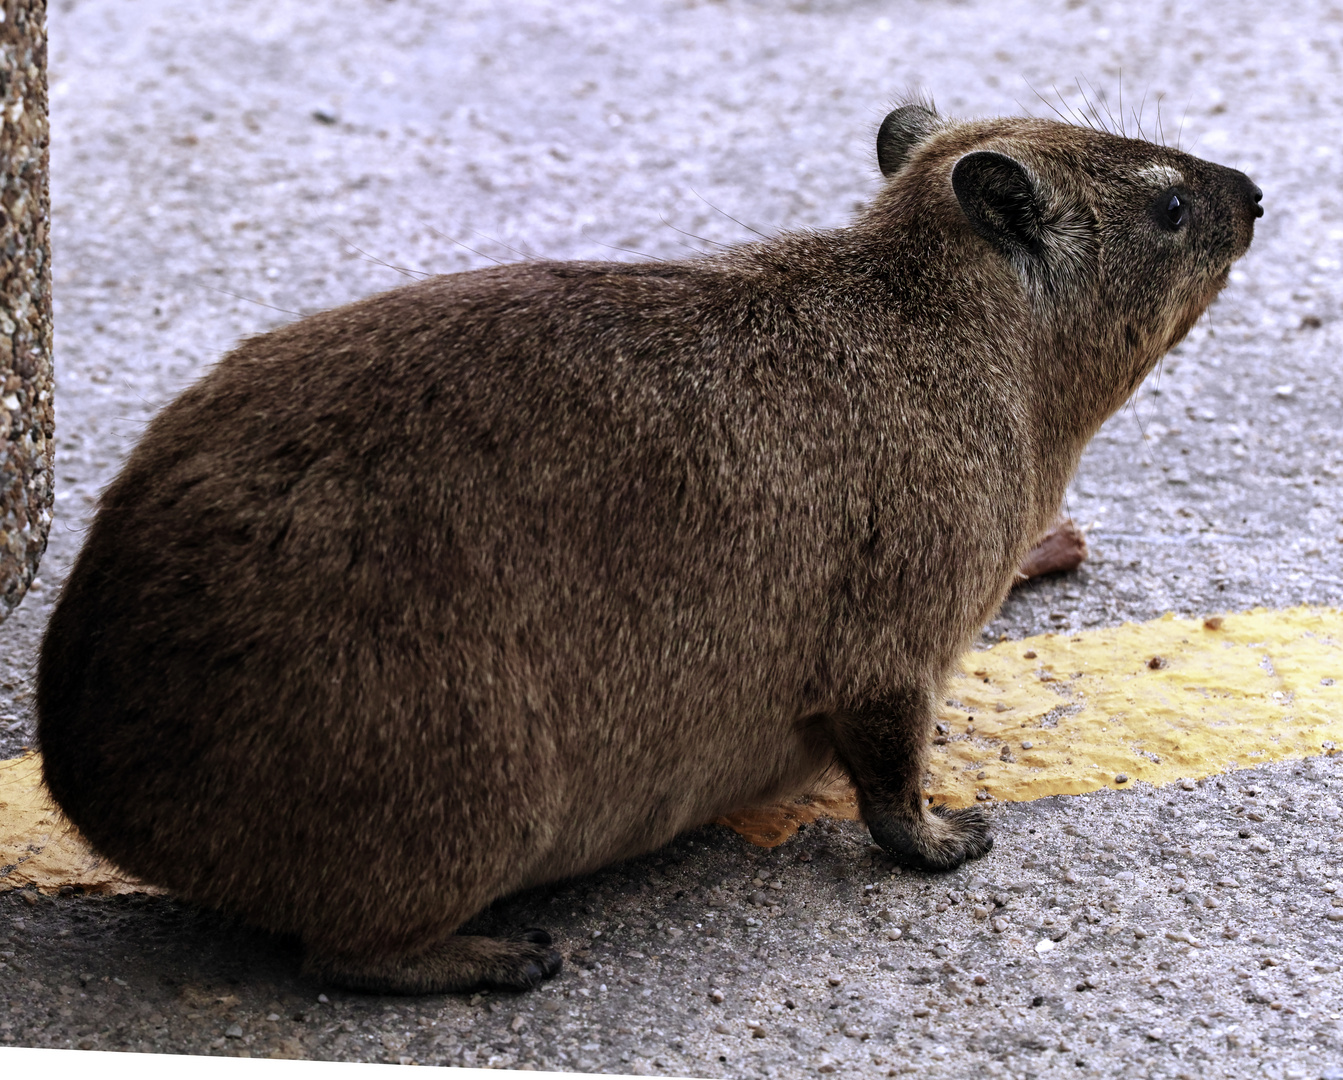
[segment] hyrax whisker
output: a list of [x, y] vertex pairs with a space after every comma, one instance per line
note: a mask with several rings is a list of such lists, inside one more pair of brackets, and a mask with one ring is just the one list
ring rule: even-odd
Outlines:
[[497, 258], [479, 250], [425, 223], [426, 228], [433, 234], [486, 260], [497, 265], [504, 265], [505, 261]]
[[417, 280], [434, 276], [430, 272], [422, 271], [396, 265], [374, 256], [360, 248], [344, 237], [332, 230], [332, 235], [336, 236], [344, 244], [365, 259], [375, 264], [391, 270], [413, 280]]
[[[659, 213], [659, 218], [665, 226], [684, 236], [701, 242], [724, 251], [731, 250], [731, 246], [699, 235], [688, 231], [673, 224], [664, 216]], [[704, 254], [702, 251], [697, 253]]]
[[272, 310], [302, 318], [304, 313], [278, 307], [244, 295], [196, 281], [194, 283], [199, 287], [225, 295]]
[[743, 222], [722, 210], [699, 193], [696, 189], [690, 188], [693, 194], [712, 209], [745, 230], [764, 240], [769, 240], [770, 236]]
[[664, 258], [619, 245], [613, 245], [589, 235], [585, 228], [580, 230], [580, 235], [591, 242], [613, 251], [621, 251], [654, 261], [663, 262], [668, 261]]

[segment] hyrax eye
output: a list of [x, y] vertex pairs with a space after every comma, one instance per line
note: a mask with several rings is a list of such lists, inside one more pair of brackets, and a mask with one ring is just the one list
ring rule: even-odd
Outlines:
[[1187, 223], [1189, 213], [1188, 202], [1179, 192], [1171, 190], [1164, 193], [1158, 198], [1155, 208], [1157, 221], [1164, 228], [1170, 231], [1177, 231]]

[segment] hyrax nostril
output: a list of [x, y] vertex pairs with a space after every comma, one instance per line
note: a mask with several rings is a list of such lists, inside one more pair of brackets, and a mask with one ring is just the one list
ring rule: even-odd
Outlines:
[[1252, 209], [1254, 217], [1259, 218], [1263, 216], [1264, 212], [1261, 202], [1263, 197], [1263, 193], [1259, 186], [1250, 181], [1248, 177], [1245, 177], [1245, 191], [1253, 205]]

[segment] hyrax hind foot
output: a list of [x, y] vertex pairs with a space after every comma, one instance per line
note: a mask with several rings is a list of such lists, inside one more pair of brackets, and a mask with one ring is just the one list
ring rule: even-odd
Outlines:
[[933, 805], [913, 819], [886, 814], [876, 816], [868, 825], [873, 840], [892, 856], [905, 864], [919, 869], [943, 871], [953, 869], [965, 861], [983, 856], [991, 850], [993, 843], [989, 822], [985, 814], [977, 808], [954, 809], [943, 805]]
[[551, 946], [551, 936], [540, 930], [526, 930], [519, 939], [500, 939], [478, 936], [454, 936], [411, 956], [362, 958], [308, 955], [303, 970], [331, 984], [354, 990], [394, 994], [422, 994], [460, 992], [480, 988], [529, 990], [560, 971], [563, 959]]

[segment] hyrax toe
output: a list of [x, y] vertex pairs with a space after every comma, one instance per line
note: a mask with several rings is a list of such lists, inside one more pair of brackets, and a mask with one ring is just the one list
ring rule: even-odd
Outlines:
[[993, 837], [990, 823], [986, 814], [976, 807], [953, 808], [938, 803], [929, 809], [942, 821], [947, 832], [946, 838], [943, 842], [946, 846], [959, 850], [959, 854], [948, 867], [956, 866], [965, 861], [980, 858], [993, 848]]
[[981, 857], [991, 850], [993, 843], [988, 817], [976, 808], [952, 808], [937, 804], [915, 818], [906, 818], [893, 815], [880, 815], [867, 823], [873, 840], [897, 861], [916, 869], [943, 871], [954, 869], [967, 860]]
[[517, 990], [532, 989], [561, 970], [562, 956], [550, 946], [550, 936], [541, 930], [527, 930], [519, 939], [502, 939], [474, 936], [454, 936], [414, 955], [393, 957], [350, 957], [310, 954], [305, 962], [305, 972], [337, 987], [375, 993], [406, 994], [454, 993], [483, 988]]

